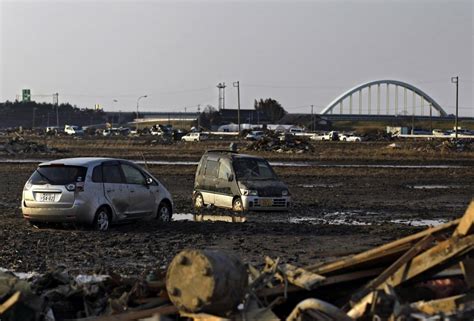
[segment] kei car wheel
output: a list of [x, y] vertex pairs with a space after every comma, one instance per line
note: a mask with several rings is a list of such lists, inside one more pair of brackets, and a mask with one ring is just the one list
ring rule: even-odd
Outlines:
[[205, 206], [204, 202], [203, 197], [200, 193], [197, 193], [194, 198], [194, 208], [196, 209], [200, 209], [204, 207]]
[[172, 217], [172, 210], [170, 205], [166, 202], [162, 202], [159, 207], [158, 209], [157, 218], [160, 222], [170, 222]]
[[110, 223], [110, 213], [104, 206], [97, 211], [94, 221], [93, 226], [95, 230], [101, 231], [105, 231], [109, 229]]
[[243, 212], [243, 205], [242, 201], [240, 197], [238, 197], [234, 199], [232, 205], [232, 210], [236, 212]]

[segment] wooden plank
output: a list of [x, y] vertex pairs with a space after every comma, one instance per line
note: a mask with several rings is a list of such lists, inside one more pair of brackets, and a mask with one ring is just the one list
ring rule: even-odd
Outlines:
[[[456, 238], [451, 238], [439, 243], [435, 246], [413, 258], [412, 260], [404, 264], [382, 284], [377, 288], [382, 288], [386, 284], [394, 287], [423, 273], [438, 265], [440, 265], [448, 260], [460, 255], [465, 254], [474, 249], [474, 234], [460, 239]], [[373, 298], [373, 292], [366, 296], [354, 306], [348, 313], [349, 316], [355, 319], [359, 318], [365, 310], [366, 306], [370, 303]]]
[[446, 261], [461, 254], [466, 253], [474, 248], [474, 234], [460, 239], [452, 238], [442, 242], [413, 258], [413, 260], [405, 264], [396, 271], [391, 277], [387, 279], [387, 285], [396, 286], [436, 266], [441, 264]]
[[426, 249], [430, 244], [431, 246], [435, 238], [431, 235], [427, 235], [414, 246], [406, 252], [395, 262], [374, 279], [366, 285], [363, 289], [356, 293], [352, 297], [352, 301], [357, 302], [371, 292], [376, 289], [381, 285], [396, 271], [402, 266], [412, 259], [422, 251]]
[[453, 235], [456, 236], [464, 236], [472, 233], [474, 229], [474, 201], [472, 201], [469, 206], [465, 213], [461, 219], [460, 222]]
[[323, 281], [325, 277], [319, 275], [305, 270], [306, 269], [296, 267], [296, 266], [288, 264], [283, 265], [279, 266], [279, 270], [284, 274], [290, 283], [305, 289], [310, 290]]
[[436, 300], [428, 301], [421, 301], [413, 303], [410, 306], [421, 311], [422, 312], [431, 315], [436, 314], [442, 312], [446, 314], [450, 314], [456, 311], [459, 306], [459, 302], [465, 297], [465, 293], [461, 295], [458, 295], [446, 298]]
[[21, 294], [21, 292], [19, 291], [17, 291], [4, 302], [1, 304], [0, 305], [0, 316], [17, 303], [20, 298]]
[[323, 264], [319, 264], [306, 267], [307, 270], [315, 273], [324, 275], [328, 273], [332, 273], [350, 267], [364, 263], [369, 264], [373, 261], [391, 255], [403, 253], [413, 246], [413, 244], [428, 235], [433, 235], [443, 233], [455, 228], [461, 220], [459, 219], [434, 227], [386, 244], [364, 252], [357, 254], [332, 262]]
[[[312, 290], [319, 288], [319, 287], [335, 285], [346, 282], [350, 282], [375, 276], [379, 274], [383, 271], [383, 268], [377, 268], [373, 269], [342, 274], [335, 276], [327, 277], [315, 286]], [[259, 297], [264, 297], [271, 296], [280, 295], [284, 293], [284, 286], [278, 286], [271, 288], [265, 288], [261, 290], [257, 293]], [[292, 293], [302, 291], [306, 291], [299, 287], [290, 284], [287, 288], [287, 293]]]

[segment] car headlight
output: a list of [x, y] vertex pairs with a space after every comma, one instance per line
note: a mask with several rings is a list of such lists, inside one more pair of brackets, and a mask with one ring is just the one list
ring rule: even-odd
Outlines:
[[258, 196], [258, 191], [256, 190], [252, 190], [242, 189], [240, 190], [242, 195], [247, 196]]
[[282, 192], [282, 196], [288, 196], [289, 193], [288, 190], [283, 190]]

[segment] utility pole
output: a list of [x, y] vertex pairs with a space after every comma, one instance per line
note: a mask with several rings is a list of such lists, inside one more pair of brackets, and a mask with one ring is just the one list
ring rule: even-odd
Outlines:
[[457, 76], [451, 78], [451, 82], [456, 84], [456, 105], [455, 124], [455, 138], [458, 139], [458, 105], [459, 81], [459, 77]]
[[140, 99], [145, 98], [147, 98], [147, 95], [141, 95], [143, 96], [139, 96], [137, 99], [137, 104], [136, 106], [137, 110], [136, 115], [137, 113], [136, 117], [137, 115], [137, 122], [136, 126], [138, 130], [138, 126], [139, 110], [139, 103]]
[[239, 81], [236, 82], [234, 82], [233, 85], [235, 87], [237, 87], [238, 97], [238, 129], [239, 135], [241, 131], [240, 114], [240, 85]]
[[314, 131], [314, 120], [313, 107], [315, 106], [311, 105], [311, 129], [313, 133]]
[[55, 104], [56, 104], [56, 123], [57, 131], [59, 131], [59, 114], [58, 110], [59, 106], [59, 94], [57, 93], [56, 92], [53, 96]]
[[433, 134], [433, 130], [432, 119], [432, 104], [431, 102], [429, 106], [430, 114], [430, 130], [431, 134]]
[[200, 104], [198, 104], [197, 109], [198, 113], [197, 124], [197, 130], [200, 131]]

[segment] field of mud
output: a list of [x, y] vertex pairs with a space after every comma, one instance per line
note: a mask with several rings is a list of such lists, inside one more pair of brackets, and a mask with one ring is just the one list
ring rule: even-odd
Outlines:
[[[105, 141], [88, 145], [83, 142], [76, 144], [72, 140], [70, 145], [66, 141], [48, 142], [68, 151], [51, 155], [22, 155], [8, 158], [10, 163], [0, 162], [0, 268], [23, 272], [33, 271], [41, 273], [63, 264], [73, 273], [107, 273], [112, 271], [129, 275], [144, 273], [148, 270], [166, 265], [176, 253], [185, 248], [220, 248], [235, 252], [248, 262], [261, 265], [266, 255], [303, 266], [364, 250], [414, 232], [431, 224], [436, 224], [461, 216], [473, 196], [474, 188], [474, 158], [471, 152], [448, 152], [431, 148], [425, 149], [402, 147], [397, 151], [385, 150], [387, 143], [331, 144], [317, 143], [314, 152], [302, 155], [261, 153], [279, 165], [275, 169], [280, 178], [288, 184], [294, 205], [288, 213], [247, 213], [245, 223], [211, 222], [193, 222], [191, 197], [195, 167], [194, 163], [205, 148], [223, 147], [225, 143], [159, 145], [153, 146], [138, 142], [124, 146], [113, 140], [109, 149]], [[21, 218], [20, 203], [23, 185], [37, 165], [34, 161], [21, 163], [22, 160], [82, 156], [109, 156], [134, 159], [140, 159], [142, 144], [148, 161], [191, 161], [183, 164], [149, 165], [152, 173], [167, 187], [174, 197], [176, 215], [173, 222], [161, 226], [156, 220], [115, 226], [108, 232], [97, 232], [74, 226], [52, 226], [42, 229], [31, 226]], [[216, 215], [229, 213], [214, 209], [205, 209], [204, 214]], [[295, 161], [306, 166], [286, 166]]]

